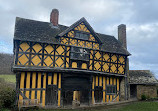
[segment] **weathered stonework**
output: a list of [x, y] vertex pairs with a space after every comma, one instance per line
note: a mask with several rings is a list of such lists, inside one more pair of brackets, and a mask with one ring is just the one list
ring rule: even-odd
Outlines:
[[156, 86], [152, 85], [137, 85], [137, 98], [140, 99], [142, 98], [140, 97], [144, 94], [147, 98], [152, 98], [157, 97], [157, 90]]
[[123, 78], [120, 83], [120, 101], [121, 101], [125, 100], [125, 78]]
[[75, 108], [80, 106], [80, 102], [76, 100], [73, 100], [72, 103], [72, 107]]
[[50, 22], [54, 25], [52, 26], [57, 26], [58, 24], [59, 15], [59, 11], [57, 9], [53, 9], [50, 16]]
[[156, 79], [153, 75], [149, 70], [130, 70], [129, 73], [130, 74], [129, 77], [130, 75], [129, 82], [131, 84], [157, 84], [157, 80]]
[[130, 87], [129, 83], [130, 79], [129, 72], [129, 58], [127, 58], [126, 65], [127, 80], [126, 82], [127, 84], [127, 101], [130, 97]]
[[137, 97], [137, 99], [141, 99], [141, 96], [144, 95], [148, 98], [152, 98], [157, 97], [157, 90], [156, 86], [158, 83], [156, 79], [153, 75], [149, 70], [129, 70], [129, 83], [131, 88], [130, 89], [130, 97], [135, 98]]
[[[130, 87], [128, 83], [130, 82], [128, 82], [129, 80], [129, 60], [127, 57], [126, 66], [126, 75], [127, 77], [122, 79], [120, 86], [121, 87], [120, 92], [120, 100], [128, 100], [128, 99], [130, 95], [130, 88], [129, 90]], [[122, 24], [118, 26], [118, 39], [124, 48], [127, 49], [126, 34], [126, 25]]]
[[121, 43], [123, 46], [123, 47], [127, 49], [126, 36], [126, 25], [122, 24], [118, 26], [118, 39]]

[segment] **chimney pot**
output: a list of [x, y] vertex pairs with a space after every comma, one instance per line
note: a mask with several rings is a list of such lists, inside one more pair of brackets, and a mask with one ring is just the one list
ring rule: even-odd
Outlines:
[[50, 15], [50, 21], [53, 25], [54, 26], [58, 26], [59, 13], [60, 12], [56, 9], [53, 9]]
[[123, 46], [124, 47], [127, 49], [126, 35], [126, 25], [122, 24], [118, 26], [118, 39], [121, 43]]

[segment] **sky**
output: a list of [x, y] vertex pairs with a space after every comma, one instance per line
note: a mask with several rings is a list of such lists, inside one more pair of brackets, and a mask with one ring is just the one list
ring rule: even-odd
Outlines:
[[59, 23], [64, 25], [69, 26], [84, 16], [86, 19], [96, 32], [114, 36], [117, 38], [118, 34], [117, 29], [118, 25], [122, 24], [126, 24], [127, 30], [127, 45], [128, 51], [132, 54], [129, 58], [130, 62], [129, 67], [130, 65], [130, 70], [151, 70], [158, 79], [158, 56], [157, 58], [158, 52], [158, 13], [158, 0], [0, 0], [0, 53], [13, 53], [13, 42], [15, 22], [15, 17], [19, 17], [41, 21], [50, 22], [50, 15], [51, 11], [55, 8], [59, 10]]

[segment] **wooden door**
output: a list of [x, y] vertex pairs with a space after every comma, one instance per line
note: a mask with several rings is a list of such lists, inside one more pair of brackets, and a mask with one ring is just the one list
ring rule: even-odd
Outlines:
[[55, 106], [57, 105], [57, 86], [55, 85], [48, 85], [46, 89], [46, 105]]
[[73, 91], [63, 91], [63, 100], [64, 106], [68, 105], [72, 105], [73, 95]]
[[103, 94], [102, 91], [103, 93], [103, 88], [101, 87], [95, 87], [95, 93], [94, 91], [95, 97], [95, 102], [97, 103], [101, 103], [102, 101]]

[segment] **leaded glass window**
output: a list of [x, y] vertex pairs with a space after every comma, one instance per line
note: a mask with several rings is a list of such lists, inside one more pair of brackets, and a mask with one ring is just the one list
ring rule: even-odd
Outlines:
[[71, 58], [71, 59], [80, 60], [89, 61], [89, 49], [78, 47], [71, 47], [71, 56], [70, 54]]
[[89, 34], [84, 33], [80, 32], [76, 32], [76, 33], [75, 37], [81, 39], [88, 40], [89, 38]]

